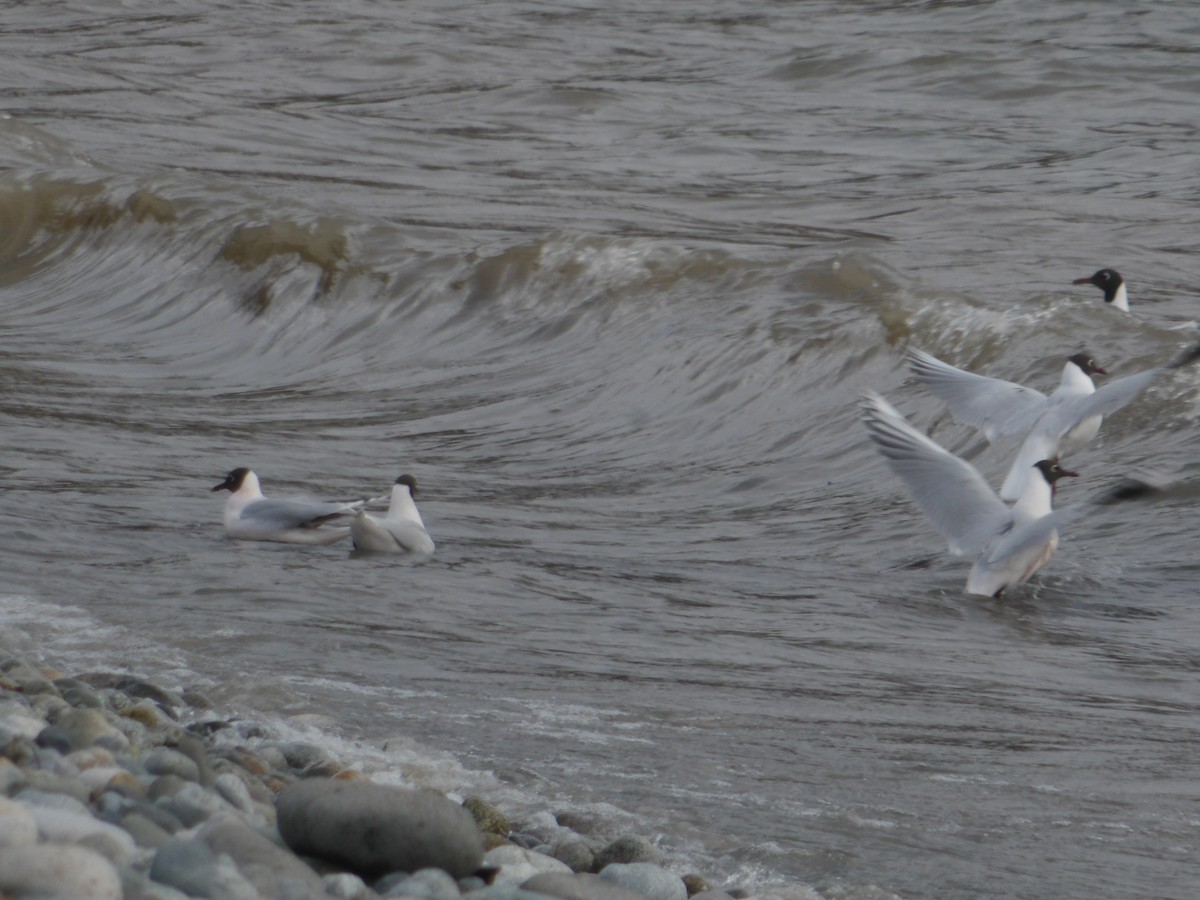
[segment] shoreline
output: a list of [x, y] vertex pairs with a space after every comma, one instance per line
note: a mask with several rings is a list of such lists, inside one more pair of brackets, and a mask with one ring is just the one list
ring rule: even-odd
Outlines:
[[0, 895], [16, 898], [37, 893], [102, 900], [177, 900], [188, 897], [372, 900], [376, 897], [472, 898], [594, 900], [726, 900], [774, 897], [819, 900], [820, 894], [803, 887], [752, 893], [735, 885], [713, 886], [700, 874], [670, 871], [653, 842], [635, 833], [604, 840], [589, 833], [593, 824], [587, 815], [548, 812], [535, 823], [512, 821], [483, 796], [458, 797], [423, 787], [380, 781], [335, 759], [315, 743], [278, 739], [264, 723], [222, 715], [202, 690], [166, 688], [136, 676], [101, 670], [70, 675], [26, 652], [0, 647]]

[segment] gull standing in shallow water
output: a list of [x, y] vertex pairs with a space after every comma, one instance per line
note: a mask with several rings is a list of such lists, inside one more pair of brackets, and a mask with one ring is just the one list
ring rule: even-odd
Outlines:
[[[968, 593], [1000, 597], [1006, 589], [1022, 583], [1052, 559], [1058, 544], [1058, 525], [1069, 516], [1051, 511], [1056, 482], [1064, 476], [1077, 476], [1050, 459], [1038, 461], [1022, 495], [1011, 509], [996, 495], [976, 469], [915, 429], [900, 413], [878, 394], [870, 393], [863, 399], [864, 423], [890, 468], [906, 483], [916, 503], [948, 541], [950, 551], [957, 555], [978, 555], [965, 587]], [[1087, 504], [1070, 507], [1074, 511], [1088, 508]]]
[[908, 362], [914, 378], [947, 404], [957, 419], [982, 429], [989, 442], [1002, 435], [1027, 434], [1001, 488], [999, 497], [1007, 502], [1017, 500], [1032, 477], [1034, 463], [1076, 450], [1095, 437], [1104, 416], [1123, 408], [1160, 377], [1200, 358], [1200, 343], [1188, 349], [1170, 363], [1110, 382], [1097, 390], [1091, 379], [1092, 373], [1107, 374], [1086, 352], [1073, 355], [1065, 365], [1059, 387], [1048, 397], [1034, 389], [1011, 382], [970, 373], [916, 350], [909, 351]]
[[302, 544], [331, 544], [350, 535], [349, 520], [361, 504], [319, 501], [307, 499], [272, 499], [264, 496], [257, 475], [250, 468], [240, 467], [230, 471], [223, 482], [213, 487], [211, 491], [228, 490], [232, 493], [225, 503], [223, 518], [226, 533], [230, 538]]
[[383, 516], [370, 515], [364, 510], [358, 511], [351, 523], [352, 540], [355, 550], [386, 553], [432, 554], [435, 546], [425, 527], [414, 499], [417, 489], [415, 478], [411, 475], [401, 474], [393, 485], [388, 513]]
[[1105, 302], [1124, 312], [1130, 311], [1125, 281], [1119, 272], [1110, 268], [1104, 268], [1097, 271], [1093, 275], [1075, 279], [1072, 283], [1076, 285], [1085, 284], [1092, 284], [1104, 291], [1105, 295]]

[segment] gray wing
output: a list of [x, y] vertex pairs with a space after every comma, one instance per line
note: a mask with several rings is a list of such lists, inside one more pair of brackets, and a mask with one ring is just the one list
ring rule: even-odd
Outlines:
[[907, 485], [914, 500], [948, 542], [952, 553], [971, 554], [979, 552], [987, 543], [1011, 524], [1011, 513], [973, 466], [952, 454], [910, 425], [899, 412], [878, 394], [868, 393], [863, 401], [864, 422], [870, 435], [890, 467]]
[[1148, 387], [1161, 377], [1176, 369], [1189, 365], [1200, 359], [1200, 343], [1187, 349], [1176, 359], [1169, 364], [1109, 382], [1087, 397], [1077, 398], [1063, 404], [1061, 410], [1056, 410], [1053, 416], [1052, 433], [1060, 437], [1086, 419], [1095, 415], [1107, 416], [1119, 410], [1134, 400]]
[[1011, 382], [975, 374], [953, 366], [919, 350], [910, 350], [906, 359], [914, 378], [949, 407], [958, 420], [983, 430], [988, 440], [993, 441], [1000, 435], [1021, 433], [1029, 430], [1047, 407], [1047, 397], [1039, 391]]
[[353, 509], [346, 504], [313, 500], [264, 498], [246, 506], [239, 517], [244, 521], [252, 522], [263, 528], [282, 529], [315, 527], [323, 523], [352, 513]]

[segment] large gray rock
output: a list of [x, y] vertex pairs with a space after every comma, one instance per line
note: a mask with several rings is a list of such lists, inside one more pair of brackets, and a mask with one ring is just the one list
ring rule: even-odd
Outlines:
[[544, 873], [532, 877], [520, 886], [523, 890], [543, 894], [563, 900], [646, 900], [645, 896], [620, 886], [593, 874], [571, 874]]
[[375, 875], [396, 871], [414, 872], [427, 867], [444, 869], [456, 878], [466, 877], [480, 867], [484, 852], [483, 836], [469, 812], [437, 792], [361, 782], [309, 779], [289, 786], [280, 793], [276, 802], [277, 824], [284, 841], [296, 852], [343, 864], [360, 874]]
[[119, 877], [111, 863], [98, 853], [83, 847], [66, 844], [47, 843], [33, 846], [0, 847], [0, 894], [17, 896], [40, 895], [98, 900], [121, 900], [122, 890]]

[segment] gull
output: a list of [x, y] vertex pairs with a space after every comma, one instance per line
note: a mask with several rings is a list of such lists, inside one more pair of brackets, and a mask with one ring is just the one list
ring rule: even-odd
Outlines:
[[360, 509], [351, 522], [352, 540], [355, 550], [388, 553], [432, 554], [435, 546], [425, 527], [414, 500], [417, 489], [415, 478], [408, 474], [401, 474], [393, 485], [388, 512], [383, 516], [372, 515]]
[[304, 498], [286, 499], [271, 499], [263, 495], [258, 477], [250, 468], [240, 467], [230, 471], [223, 482], [213, 487], [211, 491], [228, 490], [232, 493], [225, 503], [223, 518], [226, 533], [230, 538], [302, 544], [330, 544], [350, 535], [348, 520], [361, 504], [319, 501]]
[[1110, 268], [1104, 268], [1097, 271], [1093, 275], [1075, 279], [1072, 283], [1076, 285], [1083, 284], [1092, 284], [1103, 290], [1105, 294], [1105, 302], [1112, 304], [1115, 308], [1128, 313], [1130, 309], [1125, 281], [1119, 272]]
[[[1052, 559], [1058, 544], [1058, 526], [1066, 516], [1051, 510], [1057, 480], [1078, 475], [1051, 459], [1038, 460], [1020, 498], [1010, 508], [991, 489], [975, 467], [948, 451], [916, 429], [881, 396], [871, 391], [863, 398], [863, 420], [870, 435], [893, 472], [904, 481], [917, 504], [947, 541], [952, 554], [977, 556], [966, 583], [966, 592], [1000, 598], [1006, 589], [1021, 584]], [[1078, 510], [1087, 505], [1081, 504], [1069, 509]]]
[[1103, 418], [1124, 407], [1164, 374], [1195, 361], [1200, 355], [1200, 343], [1185, 351], [1171, 363], [1118, 379], [1097, 389], [1092, 382], [1092, 374], [1107, 374], [1086, 351], [1070, 357], [1064, 367], [1060, 385], [1051, 395], [1011, 382], [967, 372], [917, 350], [909, 351], [908, 362], [916, 380], [945, 402], [957, 419], [983, 430], [990, 443], [1002, 435], [1027, 435], [998, 494], [1005, 502], [1017, 500], [1031, 476], [1034, 463], [1079, 449], [1097, 435]]

